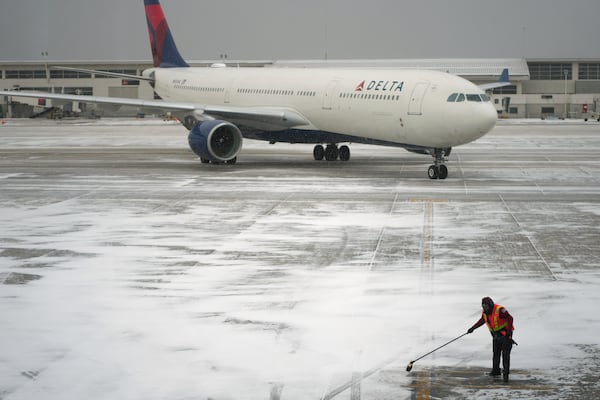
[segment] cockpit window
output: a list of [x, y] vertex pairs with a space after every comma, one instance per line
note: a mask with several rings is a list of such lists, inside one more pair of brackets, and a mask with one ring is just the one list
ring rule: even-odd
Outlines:
[[487, 102], [491, 101], [491, 97], [486, 94], [471, 94], [453, 93], [448, 97], [447, 102], [461, 102], [465, 101], [466, 98], [467, 101], [476, 102]]
[[456, 99], [458, 95], [458, 93], [454, 93], [452, 94], [448, 97], [447, 102], [455, 102]]

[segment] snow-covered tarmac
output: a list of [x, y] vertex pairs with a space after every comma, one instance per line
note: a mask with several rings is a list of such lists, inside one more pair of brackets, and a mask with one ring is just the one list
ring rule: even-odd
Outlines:
[[[425, 399], [600, 399], [600, 158], [600, 124], [547, 121], [501, 121], [492, 133], [473, 143], [452, 150], [447, 181], [430, 181], [426, 172], [431, 158], [398, 149], [353, 144], [350, 162], [312, 161], [312, 146], [246, 142], [236, 165], [203, 165], [187, 147], [186, 131], [176, 124], [153, 121], [40, 122], [14, 120], [0, 127], [0, 399], [7, 399]], [[507, 307], [515, 318], [517, 347], [513, 349], [511, 382], [506, 386], [485, 376], [491, 366], [491, 338], [484, 327], [416, 363], [411, 373], [405, 371], [408, 362], [466, 331], [480, 316], [480, 299], [487, 295]]]

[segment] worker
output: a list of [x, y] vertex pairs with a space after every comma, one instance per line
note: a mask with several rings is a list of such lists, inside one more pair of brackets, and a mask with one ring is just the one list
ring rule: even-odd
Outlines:
[[504, 382], [508, 382], [510, 370], [510, 353], [514, 342], [512, 338], [514, 328], [513, 325], [513, 318], [506, 309], [501, 305], [495, 304], [489, 296], [482, 299], [482, 316], [472, 327], [468, 329], [467, 333], [471, 333], [485, 323], [488, 327], [493, 338], [493, 360], [492, 369], [489, 376], [497, 376], [501, 375], [500, 364], [500, 358], [502, 355], [503, 369], [502, 373]]

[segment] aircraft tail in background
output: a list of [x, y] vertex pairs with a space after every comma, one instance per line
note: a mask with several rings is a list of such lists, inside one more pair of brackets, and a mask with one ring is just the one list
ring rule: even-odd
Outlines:
[[147, 20], [149, 36], [150, 41], [154, 67], [170, 68], [179, 67], [190, 67], [179, 53], [167, 22], [162, 8], [158, 0], [144, 0], [145, 11]]

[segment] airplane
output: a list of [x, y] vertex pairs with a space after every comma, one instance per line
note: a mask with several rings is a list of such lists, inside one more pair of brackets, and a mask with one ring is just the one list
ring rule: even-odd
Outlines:
[[356, 143], [398, 147], [413, 152], [433, 156], [433, 162], [427, 170], [429, 179], [446, 179], [449, 173], [445, 163], [453, 147], [472, 142], [489, 132], [496, 124], [497, 112], [484, 90], [508, 85], [508, 70], [504, 71], [499, 81], [479, 87], [466, 79], [440, 71], [392, 69], [228, 67], [220, 63], [207, 67], [190, 67], [177, 48], [159, 0], [144, 0], [145, 9], [154, 67], [143, 71], [141, 76], [110, 73], [111, 75], [148, 81], [161, 100], [150, 100], [28, 92], [0, 91], [0, 96], [29, 97], [128, 106], [168, 111], [175, 115], [189, 131], [188, 142], [191, 149], [203, 163], [234, 164], [241, 150], [244, 138], [278, 142], [314, 144], [313, 155], [314, 160], [350, 160], [350, 147], [344, 143]]

